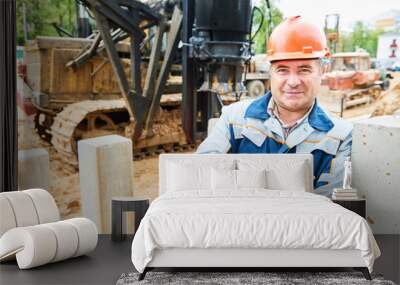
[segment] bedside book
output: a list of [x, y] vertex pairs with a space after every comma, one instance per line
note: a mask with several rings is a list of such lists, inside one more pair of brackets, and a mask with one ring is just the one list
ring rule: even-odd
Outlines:
[[342, 196], [332, 195], [332, 199], [341, 200], [356, 200], [360, 198], [356, 195], [352, 196]]
[[351, 189], [335, 188], [332, 195], [332, 199], [340, 199], [347, 200], [358, 199], [357, 190], [353, 188]]

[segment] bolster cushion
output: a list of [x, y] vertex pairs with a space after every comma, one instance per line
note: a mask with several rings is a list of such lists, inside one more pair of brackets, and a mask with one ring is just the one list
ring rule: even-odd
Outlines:
[[48, 191], [41, 189], [29, 189], [31, 190], [6, 192], [0, 193], [0, 214], [1, 218], [0, 229], [0, 237], [9, 230], [16, 227], [23, 227], [52, 222], [59, 221], [60, 217], [57, 206], [52, 196]]
[[7, 231], [0, 239], [0, 261], [11, 259], [15, 256], [20, 269], [26, 269], [36, 267], [48, 263], [55, 262], [69, 258], [79, 256], [87, 253], [93, 250], [97, 244], [98, 232], [94, 223], [90, 220], [86, 218], [75, 218], [73, 219], [32, 226], [14, 228]]

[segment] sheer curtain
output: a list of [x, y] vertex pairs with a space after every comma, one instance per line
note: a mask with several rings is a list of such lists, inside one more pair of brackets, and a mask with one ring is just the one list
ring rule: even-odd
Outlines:
[[16, 15], [16, 5], [15, 0], [2, 0], [0, 3], [0, 117], [0, 132], [1, 130], [0, 139], [0, 191], [13, 191], [18, 190], [17, 185], [17, 135], [16, 122], [17, 120], [16, 99], [16, 25], [15, 21]]

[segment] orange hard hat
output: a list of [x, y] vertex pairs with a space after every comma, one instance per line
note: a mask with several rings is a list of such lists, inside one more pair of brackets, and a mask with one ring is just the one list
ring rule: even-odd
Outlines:
[[272, 61], [292, 59], [305, 59], [329, 57], [330, 54], [325, 35], [314, 24], [304, 21], [300, 16], [296, 16], [287, 19], [278, 25], [273, 31], [268, 42], [267, 53], [267, 59], [272, 62]]

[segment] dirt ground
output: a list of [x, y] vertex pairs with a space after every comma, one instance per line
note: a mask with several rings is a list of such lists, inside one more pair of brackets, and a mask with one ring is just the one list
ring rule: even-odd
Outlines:
[[[380, 93], [380, 94], [376, 100], [372, 100], [369, 104], [365, 104], [356, 106], [346, 109], [343, 113], [343, 118], [348, 119], [351, 121], [358, 119], [366, 118], [370, 116], [379, 116], [383, 115], [392, 114], [397, 110], [400, 109], [400, 72], [392, 72], [393, 79], [391, 81], [390, 87], [386, 90]], [[344, 91], [328, 91], [327, 86], [323, 90], [322, 95], [318, 97], [320, 104], [330, 111], [335, 115], [339, 116], [340, 100], [337, 96]], [[336, 96], [333, 94], [337, 94]]]
[[[62, 218], [65, 219], [80, 216], [80, 199], [79, 176], [78, 170], [64, 162], [52, 146], [48, 143], [40, 139], [34, 130], [33, 117], [24, 117], [19, 109], [18, 128], [18, 142], [19, 150], [35, 148], [44, 148], [49, 152], [50, 168], [49, 178], [50, 182], [50, 189], [48, 189], [55, 199], [60, 211]], [[152, 200], [158, 196], [158, 156], [148, 158], [134, 161], [133, 166], [134, 196], [141, 197], [148, 197]], [[363, 116], [371, 114], [381, 102], [379, 101], [371, 104], [350, 109], [345, 112], [344, 117], [349, 119], [355, 117]], [[400, 101], [400, 77], [400, 73], [397, 73], [394, 80], [399, 86], [394, 88], [392, 84], [390, 91], [384, 96], [386, 107], [394, 108], [393, 104]]]
[[[79, 171], [72, 166], [66, 164], [52, 146], [40, 139], [33, 128], [33, 122], [30, 120], [20, 120], [18, 129], [19, 137], [19, 150], [35, 148], [44, 148], [49, 152], [50, 168], [49, 178], [50, 182], [50, 189], [48, 189], [55, 199], [60, 211], [61, 217], [64, 219], [80, 216], [80, 198], [79, 175]], [[135, 161], [133, 163], [134, 196], [141, 197], [148, 197], [152, 200], [158, 196], [158, 156]]]
[[[380, 93], [377, 99], [372, 101], [370, 104], [359, 105], [345, 110], [343, 114], [343, 118], [353, 121], [356, 119], [371, 116], [375, 116], [390, 115], [400, 109], [400, 72], [390, 72], [393, 78], [390, 82], [390, 85], [388, 89]], [[330, 98], [324, 97], [326, 98], [319, 98], [321, 104], [329, 110], [333, 110], [338, 109], [332, 106], [334, 104]], [[327, 95], [327, 91], [325, 91], [323, 95]], [[338, 111], [333, 114], [339, 115]], [[337, 107], [338, 102], [335, 102]]]

